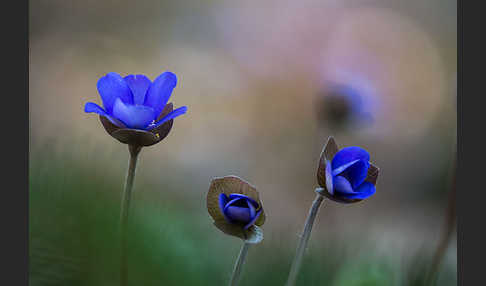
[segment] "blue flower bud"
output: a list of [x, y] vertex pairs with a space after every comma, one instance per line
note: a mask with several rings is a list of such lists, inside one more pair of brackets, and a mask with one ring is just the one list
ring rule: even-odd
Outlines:
[[215, 226], [225, 233], [231, 235], [236, 236], [245, 240], [251, 237], [257, 229], [255, 226], [262, 226], [265, 220], [265, 216], [260, 199], [255, 187], [240, 178], [233, 176], [228, 176], [220, 178], [214, 178], [211, 183], [207, 196], [207, 202], [208, 212], [214, 220]]
[[370, 163], [370, 155], [365, 149], [356, 146], [346, 147], [340, 150], [332, 137], [330, 137], [321, 154], [317, 175], [319, 185], [324, 189], [319, 192], [332, 200], [343, 203], [351, 203], [358, 202], [371, 196], [376, 192], [375, 186], [379, 171], [377, 167]]
[[219, 196], [219, 204], [220, 210], [223, 214], [225, 218], [229, 223], [236, 224], [240, 224], [244, 225], [245, 230], [252, 226], [261, 214], [262, 210], [260, 205], [256, 201], [245, 195], [233, 193], [228, 196], [222, 192]]

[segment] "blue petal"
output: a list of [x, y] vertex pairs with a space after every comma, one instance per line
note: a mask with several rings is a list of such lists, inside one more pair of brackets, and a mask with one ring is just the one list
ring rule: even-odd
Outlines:
[[219, 196], [219, 206], [221, 210], [222, 211], [223, 211], [225, 206], [228, 201], [228, 200], [227, 196], [223, 193], [222, 192]]
[[141, 105], [126, 105], [118, 98], [115, 103], [113, 110], [113, 114], [116, 118], [120, 120], [129, 128], [139, 129], [143, 129], [149, 125], [153, 121], [155, 117], [153, 109], [149, 107]]
[[253, 219], [256, 213], [256, 210], [253, 204], [250, 200], [246, 200], [248, 207], [250, 211], [250, 218]]
[[249, 227], [253, 225], [260, 215], [262, 211], [261, 209], [260, 211], [258, 211], [251, 221], [247, 223], [244, 227], [245, 230], [249, 228]]
[[252, 199], [247, 196], [242, 194], [236, 193], [231, 193], [229, 196], [230, 199], [241, 198], [250, 199]]
[[223, 211], [226, 211], [228, 207], [229, 207], [236, 202], [240, 200], [244, 200], [244, 198], [237, 198], [230, 200], [227, 204], [226, 202], [226, 206], [224, 207]]
[[369, 162], [364, 162], [366, 161], [359, 160], [359, 161], [355, 163], [350, 166], [343, 172], [339, 175], [343, 176], [348, 179], [351, 184], [353, 188], [356, 188], [364, 182], [367, 176], [368, 171], [369, 167]]
[[249, 209], [245, 207], [230, 206], [224, 209], [226, 209], [226, 215], [232, 220], [240, 222], [247, 223], [252, 220], [251, 219], [250, 215], [250, 211]]
[[332, 169], [334, 170], [346, 164], [355, 160], [362, 160], [366, 162], [369, 162], [370, 157], [368, 152], [362, 148], [361, 147], [353, 146], [349, 146], [351, 147], [346, 147], [342, 149], [336, 154], [332, 160]]
[[144, 75], [129, 75], [124, 78], [124, 79], [127, 83], [133, 95], [133, 103], [137, 105], [143, 105], [145, 100], [145, 96], [151, 84], [151, 80], [147, 77]]
[[110, 72], [105, 76], [99, 79], [97, 83], [97, 88], [100, 95], [102, 99], [104, 107], [108, 114], [111, 114], [116, 100], [119, 97], [124, 103], [131, 104], [133, 103], [132, 99], [133, 97], [130, 89], [128, 85], [122, 77], [116, 73]]
[[355, 193], [349, 181], [345, 178], [341, 176], [337, 176], [335, 177], [334, 178], [334, 191], [340, 194], [341, 195], [345, 194], [347, 198], [347, 194], [353, 194]]
[[170, 72], [165, 72], [158, 76], [154, 81], [148, 90], [145, 99], [144, 105], [150, 106], [154, 109], [157, 116], [160, 114], [167, 103], [171, 95], [172, 91], [175, 87], [177, 83], [177, 79], [176, 75]]
[[332, 175], [335, 176], [339, 175], [340, 174], [346, 170], [348, 168], [361, 160], [357, 159], [343, 165], [333, 170], [332, 171]]
[[325, 172], [326, 180], [326, 188], [329, 194], [332, 195], [334, 194], [333, 177], [331, 168], [331, 164], [327, 159], [326, 161], [326, 168]]
[[[353, 187], [356, 187], [362, 183], [363, 183], [366, 177], [369, 166], [369, 161], [370, 157], [368, 152], [362, 148], [354, 146], [350, 146], [342, 149], [336, 154], [332, 160], [332, 167], [333, 171], [337, 169], [341, 170], [341, 168], [345, 169], [341, 175], [345, 176], [349, 180]], [[356, 160], [360, 160], [360, 161], [350, 164], [350, 163]], [[345, 167], [348, 163], [350, 166]]]
[[85, 106], [84, 111], [87, 113], [96, 113], [107, 118], [109, 120], [115, 125], [119, 127], [124, 127], [119, 125], [122, 125], [118, 123], [117, 123], [115, 119], [106, 113], [106, 112], [103, 108], [96, 104], [91, 102], [89, 102], [85, 104]]
[[188, 107], [184, 106], [174, 110], [155, 123], [155, 124], [150, 126], [150, 129], [153, 129], [161, 125], [170, 120], [186, 113], [187, 112], [187, 108]]
[[250, 201], [254, 206], [255, 207], [257, 208], [258, 207], [258, 203], [253, 199], [245, 195], [236, 193], [233, 193], [229, 195], [229, 199], [242, 198], [244, 198]]
[[224, 211], [224, 209], [228, 201], [228, 200], [227, 196], [223, 193], [222, 192], [219, 196], [219, 206], [221, 211], [223, 215], [227, 221], [232, 223], [232, 220], [228, 217]]
[[374, 185], [372, 183], [368, 182], [365, 182], [359, 186], [356, 190], [356, 193], [348, 196], [345, 196], [350, 199], [365, 199], [371, 196], [375, 193], [376, 189]]
[[93, 113], [93, 112], [103, 116], [107, 116], [108, 115], [104, 109], [95, 103], [89, 102], [88, 101], [85, 105], [84, 111], [87, 113]]

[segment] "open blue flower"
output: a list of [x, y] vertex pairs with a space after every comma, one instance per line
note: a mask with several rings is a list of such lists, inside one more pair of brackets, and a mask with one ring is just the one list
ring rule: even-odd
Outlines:
[[126, 144], [133, 144], [147, 146], [157, 143], [167, 135], [171, 128], [173, 119], [187, 112], [187, 107], [185, 106], [173, 110], [172, 104], [168, 103], [171, 94], [176, 85], [177, 81], [176, 75], [167, 71], [158, 76], [153, 82], [147, 77], [143, 75], [129, 75], [123, 78], [116, 73], [111, 72], [98, 80], [97, 87], [103, 103], [103, 108], [96, 104], [91, 102], [85, 104], [85, 112], [98, 114], [103, 118], [100, 118], [106, 130], [114, 137]]
[[331, 136], [322, 153], [317, 177], [319, 183], [326, 191], [321, 193], [336, 201], [347, 203], [360, 201], [373, 195], [376, 191], [375, 186], [378, 175], [379, 169], [369, 162], [370, 156], [368, 152], [361, 147], [353, 146], [344, 148], [339, 150], [333, 138]]

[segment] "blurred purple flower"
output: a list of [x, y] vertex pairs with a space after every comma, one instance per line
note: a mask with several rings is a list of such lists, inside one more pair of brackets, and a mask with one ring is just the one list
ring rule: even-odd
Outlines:
[[333, 84], [321, 90], [318, 95], [316, 107], [317, 107], [318, 120], [323, 123], [332, 125], [339, 128], [348, 124], [358, 124], [360, 125], [372, 122], [373, 119], [369, 104], [365, 104], [366, 97], [358, 91], [359, 90], [348, 85]]
[[172, 126], [173, 119], [187, 112], [187, 107], [185, 106], [173, 110], [172, 103], [167, 104], [171, 94], [176, 85], [177, 81], [176, 75], [168, 71], [163, 73], [152, 82], [149, 78], [144, 75], [129, 75], [123, 78], [116, 73], [111, 72], [98, 80], [97, 87], [103, 103], [103, 108], [96, 104], [91, 102], [85, 104], [85, 112], [90, 113], [96, 113], [100, 115], [100, 119], [108, 133], [123, 143], [134, 145], [145, 146], [152, 145], [162, 140], [169, 132]]
[[330, 137], [321, 155], [317, 176], [319, 185], [325, 190], [320, 193], [337, 202], [348, 203], [357, 202], [372, 196], [376, 191], [375, 186], [379, 171], [379, 169], [369, 162], [370, 156], [366, 150], [360, 147], [354, 146], [346, 147], [339, 150], [333, 138]]

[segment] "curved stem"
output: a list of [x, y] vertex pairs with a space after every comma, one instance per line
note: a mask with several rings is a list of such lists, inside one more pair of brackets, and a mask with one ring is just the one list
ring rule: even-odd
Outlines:
[[453, 233], [455, 227], [456, 219], [456, 204], [455, 200], [456, 196], [456, 167], [457, 169], [456, 157], [454, 157], [452, 167], [452, 178], [450, 186], [450, 190], [448, 200], [448, 204], [445, 213], [444, 231], [435, 251], [426, 281], [426, 285], [431, 285], [435, 284], [437, 277], [439, 267], [444, 257]]
[[324, 198], [321, 194], [317, 194], [309, 211], [309, 213], [305, 223], [304, 229], [297, 248], [296, 254], [293, 261], [286, 285], [291, 286], [295, 285], [296, 280], [302, 263], [302, 259], [309, 240], [313, 224], [318, 212], [318, 210]]
[[130, 155], [128, 168], [126, 178], [122, 200], [121, 204], [120, 219], [121, 248], [121, 258], [120, 281], [120, 286], [127, 286], [127, 263], [126, 254], [127, 232], [127, 228], [130, 202], [134, 179], [138, 156], [142, 147], [129, 145], [129, 151]]
[[242, 267], [245, 261], [248, 251], [250, 244], [244, 241], [238, 257], [234, 267], [230, 284], [232, 286], [236, 286], [239, 280], [240, 275], [242, 270]]

